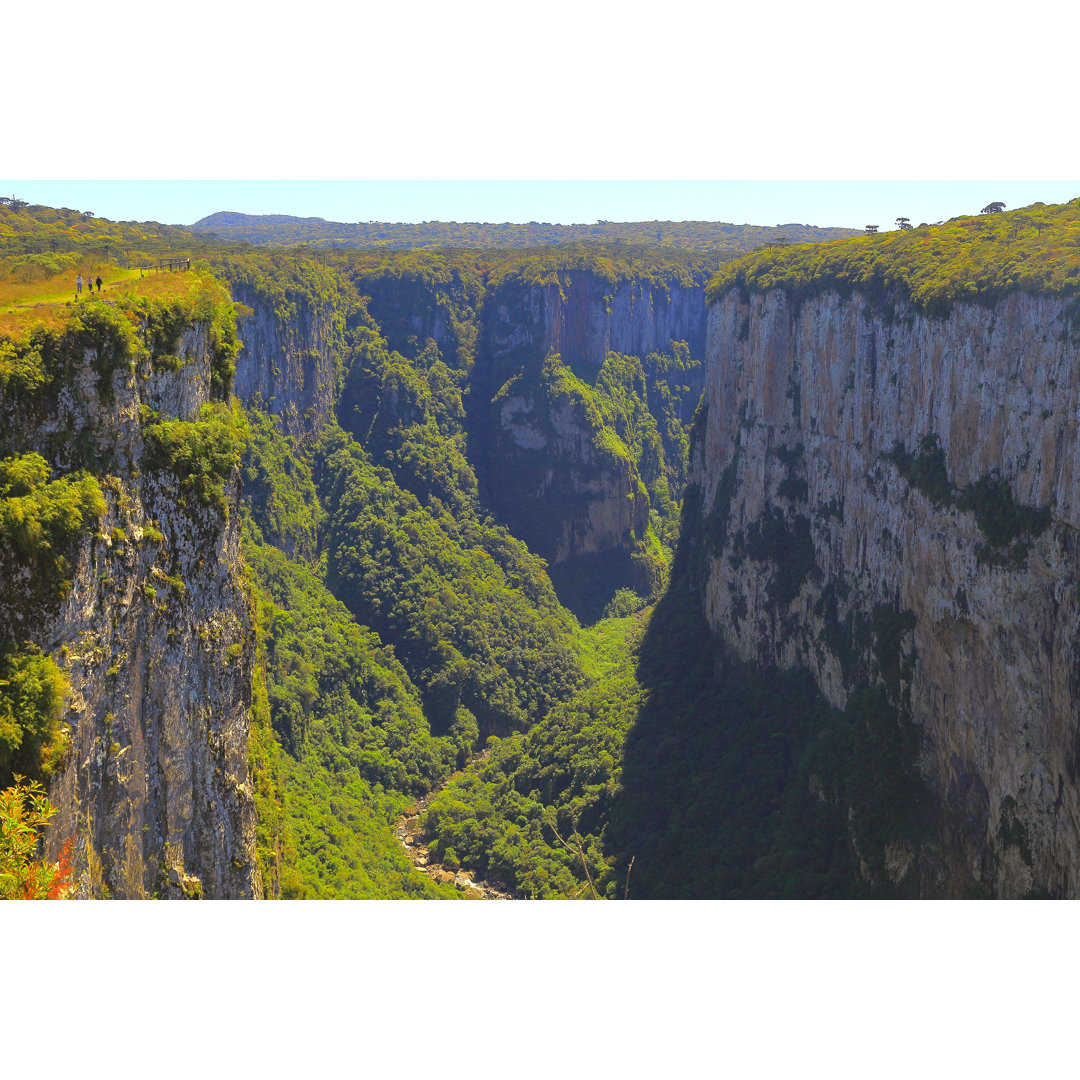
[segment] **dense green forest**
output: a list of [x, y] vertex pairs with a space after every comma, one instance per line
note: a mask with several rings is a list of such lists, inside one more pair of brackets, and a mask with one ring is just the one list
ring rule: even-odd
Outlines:
[[73, 278], [78, 260], [89, 253], [104, 259], [133, 264], [163, 257], [194, 256], [224, 245], [218, 240], [210, 240], [184, 227], [153, 222], [116, 222], [96, 217], [92, 212], [30, 204], [20, 200], [0, 199], [0, 274], [10, 273], [20, 280], [42, 279], [69, 268]]
[[781, 238], [791, 242], [820, 241], [852, 235], [854, 230], [843, 228], [822, 228], [794, 223], [770, 227], [701, 221], [599, 222], [592, 224], [562, 225], [533, 222], [525, 224], [506, 223], [450, 222], [399, 223], [371, 222], [351, 224], [283, 215], [249, 215], [233, 212], [219, 212], [192, 224], [192, 231], [228, 240], [282, 246], [303, 244], [363, 247], [383, 246], [414, 249], [438, 247], [495, 248], [537, 247], [585, 241], [648, 246], [665, 246], [684, 251], [715, 251], [732, 255]]

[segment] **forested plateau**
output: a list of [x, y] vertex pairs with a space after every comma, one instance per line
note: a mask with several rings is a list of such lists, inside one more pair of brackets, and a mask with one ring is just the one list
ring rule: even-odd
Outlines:
[[[646, 244], [630, 236], [450, 239], [459, 246], [378, 247], [260, 245], [202, 231], [98, 219], [9, 202], [0, 222], [0, 895], [137, 898], [458, 898], [462, 872], [487, 877], [518, 898], [646, 898], [1074, 896], [1080, 891], [1080, 587], [1076, 479], [1080, 409], [1080, 210], [1075, 203], [968, 217], [900, 232], [725, 250], [669, 234]], [[434, 874], [408, 856], [394, 829], [417, 802]], [[74, 273], [102, 274], [106, 290], [74, 297]], [[139, 270], [167, 256], [186, 270]]]

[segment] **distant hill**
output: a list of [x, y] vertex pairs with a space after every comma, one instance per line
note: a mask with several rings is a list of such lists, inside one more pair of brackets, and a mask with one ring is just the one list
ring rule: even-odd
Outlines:
[[217, 212], [191, 225], [194, 232], [227, 240], [279, 246], [299, 245], [412, 248], [443, 247], [494, 248], [531, 247], [586, 241], [672, 246], [691, 251], [721, 251], [731, 254], [748, 252], [766, 243], [785, 239], [793, 243], [820, 242], [860, 235], [860, 230], [789, 224], [772, 227], [703, 221], [598, 222], [594, 224], [506, 223], [448, 222], [400, 223], [372, 222], [352, 224], [284, 215], [251, 215], [234, 212]]

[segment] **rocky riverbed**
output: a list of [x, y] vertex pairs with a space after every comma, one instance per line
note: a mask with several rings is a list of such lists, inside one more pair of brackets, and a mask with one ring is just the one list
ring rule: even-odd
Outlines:
[[462, 869], [453, 870], [436, 861], [432, 856], [426, 843], [420, 819], [430, 802], [441, 789], [437, 789], [420, 799], [397, 820], [394, 830], [409, 858], [420, 871], [440, 883], [452, 885], [460, 891], [463, 899], [476, 900], [510, 900], [519, 899], [510, 887], [501, 881], [481, 877], [473, 871]]

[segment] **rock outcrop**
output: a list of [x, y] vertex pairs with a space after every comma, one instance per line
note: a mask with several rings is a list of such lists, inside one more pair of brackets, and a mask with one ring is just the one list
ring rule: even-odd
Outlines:
[[234, 392], [246, 404], [254, 404], [280, 419], [285, 434], [299, 436], [318, 430], [332, 411], [336, 390], [337, 351], [340, 347], [340, 324], [344, 314], [329, 305], [317, 306], [307, 294], [286, 295], [290, 305], [280, 308], [281, 299], [244, 282], [234, 281], [231, 286], [234, 299], [244, 306], [237, 327], [243, 346], [237, 358]]
[[74, 867], [79, 897], [240, 898], [262, 895], [255, 859], [255, 811], [248, 770], [248, 739], [254, 640], [252, 604], [240, 551], [237, 503], [238, 469], [225, 479], [223, 504], [191, 497], [176, 474], [153, 456], [145, 434], [151, 419], [193, 421], [211, 397], [212, 347], [207, 325], [197, 322], [183, 331], [167, 359], [151, 355], [103, 375], [93, 345], [71, 359], [71, 376], [44, 415], [7, 419], [20, 425], [21, 450], [42, 452], [62, 473], [83, 458], [108, 463], [97, 470], [108, 510], [70, 553], [70, 583], [63, 595], [41, 608], [28, 606], [19, 581], [31, 582], [33, 570], [20, 564], [0, 566], [0, 574], [9, 584], [0, 600], [0, 620], [52, 656], [69, 678], [70, 692], [63, 721], [70, 731], [70, 746], [48, 789], [57, 813], [47, 833], [49, 856], [55, 859], [65, 839], [74, 838]]
[[[547, 357], [558, 356], [558, 362], [585, 384], [593, 384], [610, 352], [645, 358], [651, 353], [680, 353], [693, 362], [703, 357], [705, 322], [704, 283], [632, 278], [611, 283], [594, 271], [565, 271], [561, 283], [534, 285], [511, 279], [485, 295], [476, 368], [473, 375], [474, 397], [492, 402], [485, 439], [490, 451], [480, 470], [481, 486], [496, 509], [527, 542], [555, 566], [583, 558], [589, 570], [649, 592], [647, 580], [633, 581], [630, 554], [643, 538], [648, 523], [649, 499], [631, 454], [576, 393], [550, 393], [544, 376], [534, 377]], [[682, 398], [697, 400], [704, 369], [696, 365], [678, 376], [687, 383]]]
[[631, 550], [635, 538], [643, 537], [648, 524], [649, 500], [636, 468], [625, 448], [613, 444], [579, 397], [528, 390], [498, 399], [498, 431], [496, 447], [496, 505], [508, 516], [513, 530], [556, 566], [576, 557]]
[[746, 295], [733, 289], [710, 309], [704, 424], [692, 452], [692, 479], [703, 495], [701, 529], [709, 544], [699, 575], [707, 617], [737, 656], [760, 664], [809, 668], [826, 699], [840, 709], [866, 681], [886, 686], [890, 700], [919, 731], [916, 766], [933, 809], [928, 838], [920, 845], [896, 845], [885, 855], [886, 875], [906, 895], [1080, 896], [1080, 341], [1064, 299], [1013, 294], [993, 304], [957, 304], [946, 317], [930, 317], [893, 296], [888, 306], [827, 292], [795, 302], [781, 290]]

